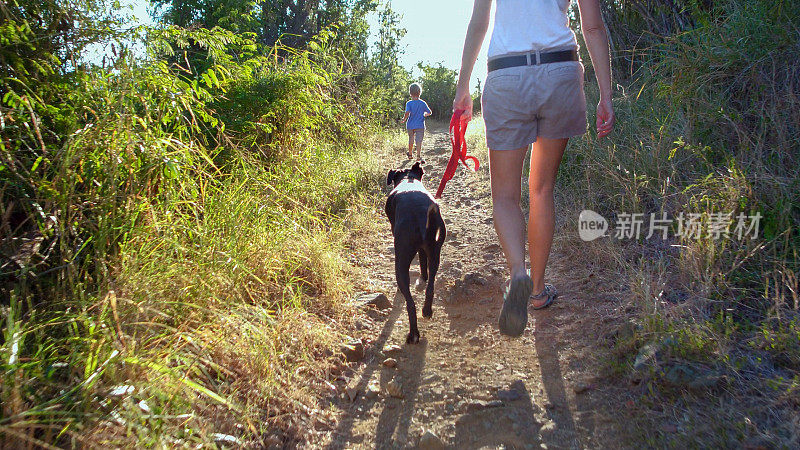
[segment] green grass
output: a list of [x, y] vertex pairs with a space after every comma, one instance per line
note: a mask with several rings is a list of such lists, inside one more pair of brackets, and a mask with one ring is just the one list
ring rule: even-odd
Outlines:
[[[211, 444], [214, 433], [225, 433], [256, 443], [277, 429], [291, 429], [284, 411], [312, 409], [330, 371], [340, 360], [335, 352], [352, 315], [344, 302], [352, 292], [353, 273], [346, 261], [346, 242], [371, 223], [366, 219], [377, 213], [375, 196], [383, 179], [377, 154], [361, 147], [336, 151], [308, 152], [284, 161], [285, 167], [268, 169], [245, 159], [219, 182], [210, 181], [189, 198], [177, 198], [166, 204], [147, 205], [140, 213], [142, 221], [130, 231], [114, 265], [114, 289], [101, 296], [84, 298], [41, 317], [35, 307], [24, 322], [19, 317], [21, 299], [15, 299], [5, 315], [3, 417], [0, 429], [8, 438], [56, 443], [127, 446], [134, 442], [159, 446], [173, 442]], [[131, 395], [107, 397], [112, 387], [133, 386]]]
[[[261, 446], [273, 439], [288, 443], [301, 438], [304, 424], [330, 420], [318, 409], [317, 396], [330, 390], [327, 380], [342, 361], [338, 350], [353, 317], [348, 304], [358, 272], [346, 262], [350, 246], [362, 245], [373, 226], [383, 192], [385, 140], [372, 118], [359, 118], [356, 106], [342, 87], [351, 80], [322, 32], [313, 52], [285, 49], [293, 58], [279, 62], [252, 51], [253, 42], [223, 30], [181, 30], [152, 30], [151, 43], [166, 52], [144, 62], [119, 57], [112, 70], [83, 70], [64, 80], [56, 70], [51, 75], [72, 95], [70, 108], [14, 91], [3, 97], [9, 118], [8, 138], [0, 142], [0, 228], [10, 234], [0, 242], [5, 270], [0, 275], [0, 292], [9, 300], [2, 305], [0, 446], [12, 448], [30, 445], [69, 447], [213, 446], [217, 434], [230, 435], [250, 446]], [[165, 62], [174, 54], [162, 49], [188, 41], [208, 45], [207, 70], [193, 79]], [[74, 106], [86, 113], [66, 121]], [[15, 86], [2, 79], [6, 92]], [[32, 132], [41, 123], [45, 134]]]

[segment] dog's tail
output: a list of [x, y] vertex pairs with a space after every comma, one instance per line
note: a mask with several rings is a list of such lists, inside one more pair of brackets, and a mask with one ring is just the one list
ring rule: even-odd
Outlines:
[[439, 206], [436, 202], [432, 202], [429, 207], [427, 213], [427, 218], [425, 230], [425, 241], [430, 242], [434, 241], [439, 245], [443, 244], [446, 237], [446, 226], [441, 216]]

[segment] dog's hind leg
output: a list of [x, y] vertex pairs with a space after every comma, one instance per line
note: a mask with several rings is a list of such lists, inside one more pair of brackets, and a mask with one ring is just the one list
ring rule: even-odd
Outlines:
[[[395, 270], [398, 289], [404, 297], [406, 301], [406, 307], [408, 315], [410, 328], [406, 342], [410, 344], [418, 342], [420, 335], [417, 324], [417, 320], [415, 303], [410, 291], [410, 280], [409, 269], [415, 252], [401, 250], [395, 253]], [[395, 243], [397, 249], [403, 249], [403, 247], [399, 246]]]
[[432, 317], [432, 304], [434, 295], [435, 277], [439, 267], [441, 246], [429, 252], [428, 263], [428, 276], [425, 299], [422, 311], [423, 317], [428, 318]]
[[420, 276], [423, 282], [427, 282], [428, 278], [428, 257], [424, 249], [420, 248], [418, 252], [420, 268]]

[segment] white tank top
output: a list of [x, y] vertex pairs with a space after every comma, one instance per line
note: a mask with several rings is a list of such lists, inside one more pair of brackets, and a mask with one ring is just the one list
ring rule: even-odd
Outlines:
[[543, 50], [577, 48], [577, 41], [574, 33], [569, 26], [569, 18], [567, 12], [571, 0], [496, 0], [496, 7], [493, 32], [491, 37], [488, 53], [489, 58], [510, 53]]

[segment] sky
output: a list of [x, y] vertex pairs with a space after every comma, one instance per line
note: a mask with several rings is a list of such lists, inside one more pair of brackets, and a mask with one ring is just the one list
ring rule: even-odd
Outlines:
[[[400, 59], [400, 64], [407, 68], [416, 68], [417, 63], [435, 64], [440, 62], [446, 67], [456, 70], [460, 69], [462, 51], [467, 28], [472, 10], [473, 0], [393, 0], [391, 6], [401, 17], [401, 26], [408, 31], [402, 42], [405, 47], [405, 52]], [[486, 80], [487, 49], [492, 30], [490, 26], [473, 70], [470, 84], [473, 90], [477, 84], [477, 79]], [[377, 18], [373, 17], [370, 21], [373, 32], [377, 34]]]
[[[400, 58], [400, 65], [413, 70], [414, 75], [420, 75], [415, 65], [419, 62], [430, 64], [442, 63], [446, 67], [456, 70], [460, 70], [461, 56], [465, 36], [472, 9], [473, 0], [393, 0], [390, 5], [401, 17], [401, 26], [408, 31], [402, 42], [405, 52]], [[491, 26], [487, 33], [471, 77], [471, 86], [474, 91], [478, 78], [482, 81], [486, 79], [487, 49], [491, 30]], [[121, 3], [133, 6], [133, 14], [140, 23], [153, 23], [147, 12], [148, 0], [129, 0]], [[372, 39], [376, 39], [378, 19], [376, 13], [369, 18], [373, 34]]]
[[145, 0], [129, 0], [127, 1], [122, 1], [121, 4], [125, 7], [129, 6], [132, 7], [132, 11], [134, 16], [140, 23], [145, 24], [152, 24], [152, 18], [150, 17], [147, 9], [150, 3], [149, 1]]

